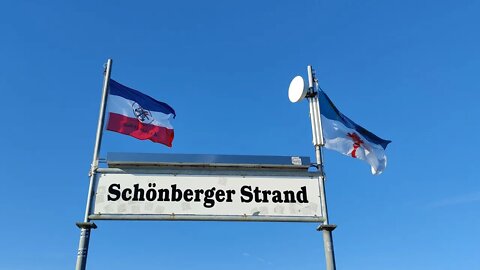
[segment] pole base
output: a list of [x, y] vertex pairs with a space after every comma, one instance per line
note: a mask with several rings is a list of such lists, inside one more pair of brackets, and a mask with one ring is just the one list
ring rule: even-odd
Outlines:
[[94, 223], [90, 222], [76, 222], [76, 226], [81, 229], [96, 229], [97, 227], [98, 226]]
[[330, 231], [330, 232], [336, 229], [337, 225], [333, 224], [323, 224], [325, 225], [320, 225], [317, 229], [317, 231]]

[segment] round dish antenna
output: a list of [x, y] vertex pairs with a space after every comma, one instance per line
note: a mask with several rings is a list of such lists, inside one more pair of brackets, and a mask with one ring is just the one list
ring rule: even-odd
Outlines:
[[296, 76], [291, 82], [290, 84], [288, 93], [289, 99], [292, 103], [295, 103], [301, 101], [306, 96], [308, 89], [303, 78], [300, 76]]

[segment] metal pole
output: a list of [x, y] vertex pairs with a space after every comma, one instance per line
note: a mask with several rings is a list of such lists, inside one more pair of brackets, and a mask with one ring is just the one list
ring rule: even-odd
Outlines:
[[322, 206], [322, 213], [325, 219], [322, 225], [319, 226], [317, 230], [322, 231], [323, 233], [324, 246], [326, 262], [326, 270], [335, 270], [336, 268], [333, 243], [332, 232], [336, 227], [337, 225], [329, 224], [327, 204], [325, 190], [325, 178], [321, 148], [324, 144], [320, 110], [318, 97], [318, 93], [314, 87], [315, 78], [313, 73], [312, 66], [307, 67], [309, 85], [308, 98], [310, 109], [310, 115], [312, 127], [313, 143], [315, 148], [315, 152], [318, 170], [320, 171], [319, 183], [320, 187], [320, 194]]
[[85, 213], [83, 222], [76, 222], [77, 226], [81, 229], [76, 265], [76, 270], [85, 270], [86, 265], [91, 228], [95, 229], [96, 225], [90, 222], [89, 216], [93, 192], [94, 183], [96, 180], [96, 171], [98, 168], [99, 160], [99, 156], [102, 139], [106, 105], [108, 94], [108, 86], [110, 78], [112, 63], [112, 59], [108, 59], [107, 62], [104, 73], [104, 78], [102, 96], [101, 102], [95, 143], [92, 162], [89, 174], [90, 178]]
[[[318, 96], [314, 88], [314, 77], [313, 73], [312, 66], [307, 66], [308, 78], [309, 87], [308, 92], [308, 98], [310, 109], [310, 115], [312, 126], [313, 142], [314, 146], [324, 146], [323, 137], [323, 132], [321, 127], [321, 123], [319, 107], [318, 102]], [[321, 164], [318, 159], [317, 163]]]

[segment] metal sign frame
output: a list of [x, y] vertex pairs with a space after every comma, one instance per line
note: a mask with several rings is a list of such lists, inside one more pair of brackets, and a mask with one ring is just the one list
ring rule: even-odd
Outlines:
[[[247, 164], [232, 166], [235, 164], [229, 164], [228, 167], [216, 165], [223, 163], [210, 164], [200, 163], [202, 165], [198, 167], [192, 167], [193, 163], [186, 168], [184, 163], [175, 165], [171, 162], [169, 166], [157, 166], [152, 163], [148, 166], [139, 166], [123, 168], [98, 168], [94, 184], [94, 194], [89, 213], [89, 220], [176, 220], [219, 221], [243, 221], [278, 222], [324, 222], [321, 204], [319, 186], [319, 173], [315, 171], [309, 173], [307, 169], [301, 170], [293, 170], [287, 166], [279, 164], [277, 169], [262, 169], [253, 167]], [[134, 214], [130, 213], [118, 214], [95, 212], [97, 194], [102, 206], [105, 204], [105, 199], [106, 187], [102, 186], [100, 195], [97, 193], [99, 183], [102, 178], [111, 178], [123, 174], [123, 178], [134, 179], [148, 178], [153, 179], [157, 178], [164, 179], [187, 178], [191, 179], [200, 178], [210, 178], [229, 179], [235, 183], [252, 183], [252, 178], [256, 180], [260, 186], [263, 179], [269, 179], [272, 186], [271, 179], [278, 179], [279, 183], [275, 185], [285, 184], [287, 179], [291, 184], [297, 184], [290, 181], [297, 181], [308, 186], [310, 202], [307, 206], [318, 205], [318, 210], [309, 212], [315, 212], [315, 214], [306, 215], [296, 214], [289, 215], [240, 213], [224, 215], [218, 214], [181, 214], [177, 213], [161, 214]], [[305, 207], [292, 203], [285, 203], [283, 207]], [[158, 206], [162, 204], [155, 201], [148, 204]], [[195, 184], [191, 180], [189, 185]], [[265, 164], [264, 167], [269, 167], [269, 164]], [[237, 157], [244, 158], [244, 156], [238, 156]], [[255, 202], [250, 204], [255, 206]]]

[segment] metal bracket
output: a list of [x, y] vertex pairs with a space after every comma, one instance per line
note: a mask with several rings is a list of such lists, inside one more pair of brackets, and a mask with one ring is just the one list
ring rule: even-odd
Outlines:
[[311, 163], [309, 168], [313, 168], [317, 169], [317, 170], [324, 179], [326, 182], [326, 175], [324, 171], [324, 167], [323, 164], [321, 164]]
[[323, 225], [320, 225], [317, 229], [317, 231], [332, 231], [336, 229], [337, 225], [333, 224], [327, 224]]
[[319, 170], [324, 167], [323, 166], [323, 165], [315, 163], [311, 163], [310, 166], [311, 169], [312, 167], [318, 169]]
[[76, 222], [76, 226], [81, 229], [96, 229], [97, 227], [98, 226], [94, 223], [90, 222]]
[[88, 174], [89, 176], [90, 177], [96, 173], [98, 168], [98, 161], [97, 164], [92, 164], [91, 166]]

